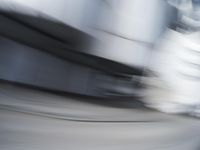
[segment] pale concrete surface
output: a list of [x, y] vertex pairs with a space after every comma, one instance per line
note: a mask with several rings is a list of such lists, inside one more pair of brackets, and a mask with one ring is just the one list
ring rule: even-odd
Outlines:
[[[200, 121], [196, 119], [179, 116], [172, 116], [144, 109], [135, 109], [119, 108], [100, 105], [82, 100], [76, 100], [76, 98], [69, 98], [35, 90], [26, 89], [8, 85], [6, 84], [0, 84], [0, 150], [67, 150], [103, 150], [101, 149], [110, 150], [164, 150], [200, 150], [200, 130], [199, 132]], [[107, 103], [105, 101], [101, 103]]]

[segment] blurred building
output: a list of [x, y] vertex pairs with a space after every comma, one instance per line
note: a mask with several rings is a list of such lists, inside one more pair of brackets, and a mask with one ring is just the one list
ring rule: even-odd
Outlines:
[[1, 36], [0, 41], [0, 45], [1, 49], [0, 54], [0, 79], [17, 83], [34, 86], [47, 89], [96, 96], [121, 95], [133, 96], [137, 90], [136, 80], [143, 75], [144, 67], [148, 64], [154, 44], [169, 23], [174, 17], [175, 10], [164, 1], [158, 0], [145, 1], [147, 0], [57, 0], [56, 2], [52, 0], [45, 0], [41, 1], [37, 0], [2, 0], [0, 3], [0, 22], [0, 32]]

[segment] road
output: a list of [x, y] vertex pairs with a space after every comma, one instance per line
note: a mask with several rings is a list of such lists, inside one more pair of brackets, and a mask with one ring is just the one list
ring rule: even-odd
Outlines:
[[[87, 100], [87, 98], [80, 98], [72, 96], [59, 95], [27, 88], [1, 83], [0, 86], [0, 150], [83, 150], [164, 150], [200, 150], [200, 122], [198, 119], [181, 116], [169, 115], [142, 108], [134, 108], [119, 107], [108, 105], [106, 100]], [[120, 100], [118, 99], [116, 103]]]

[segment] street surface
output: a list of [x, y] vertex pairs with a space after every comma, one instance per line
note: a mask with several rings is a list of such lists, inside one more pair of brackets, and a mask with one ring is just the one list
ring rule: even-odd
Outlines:
[[[87, 100], [87, 98], [80, 98], [72, 96], [59, 95], [37, 90], [30, 89], [2, 83], [0, 85], [0, 150], [200, 150], [200, 122], [198, 119], [181, 116], [173, 116], [142, 108], [134, 108], [119, 107], [108, 105], [106, 100]], [[115, 101], [118, 103], [119, 99]]]

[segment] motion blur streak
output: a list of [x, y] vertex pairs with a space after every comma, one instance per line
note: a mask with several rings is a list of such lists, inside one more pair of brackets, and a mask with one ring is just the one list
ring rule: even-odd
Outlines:
[[[199, 127], [199, 121], [192, 119], [175, 116], [171, 116], [149, 110], [140, 109], [138, 108], [132, 109], [104, 106], [104, 102], [94, 103], [94, 101], [88, 103], [88, 99], [73, 97], [66, 97], [35, 90], [21, 88], [14, 86], [5, 84], [1, 84], [0, 89], [1, 89], [0, 96], [1, 110], [0, 117], [1, 121], [0, 126], [1, 136], [0, 145], [0, 149], [15, 149], [19, 150], [32, 149], [69, 149], [123, 149], [165, 149], [169, 150], [180, 149], [186, 150], [191, 149], [198, 149], [200, 137], [199, 133], [197, 132]], [[108, 121], [110, 122], [96, 122], [101, 120]], [[115, 103], [121, 103], [118, 99]], [[4, 105], [8, 106], [3, 108]], [[77, 121], [71, 121], [72, 119]]]
[[0, 0], [0, 150], [122, 150], [200, 150], [200, 134], [199, 130], [200, 124], [200, 96], [198, 91], [200, 83], [200, 56], [199, 34], [200, 28], [200, 0], [55, 0]]

